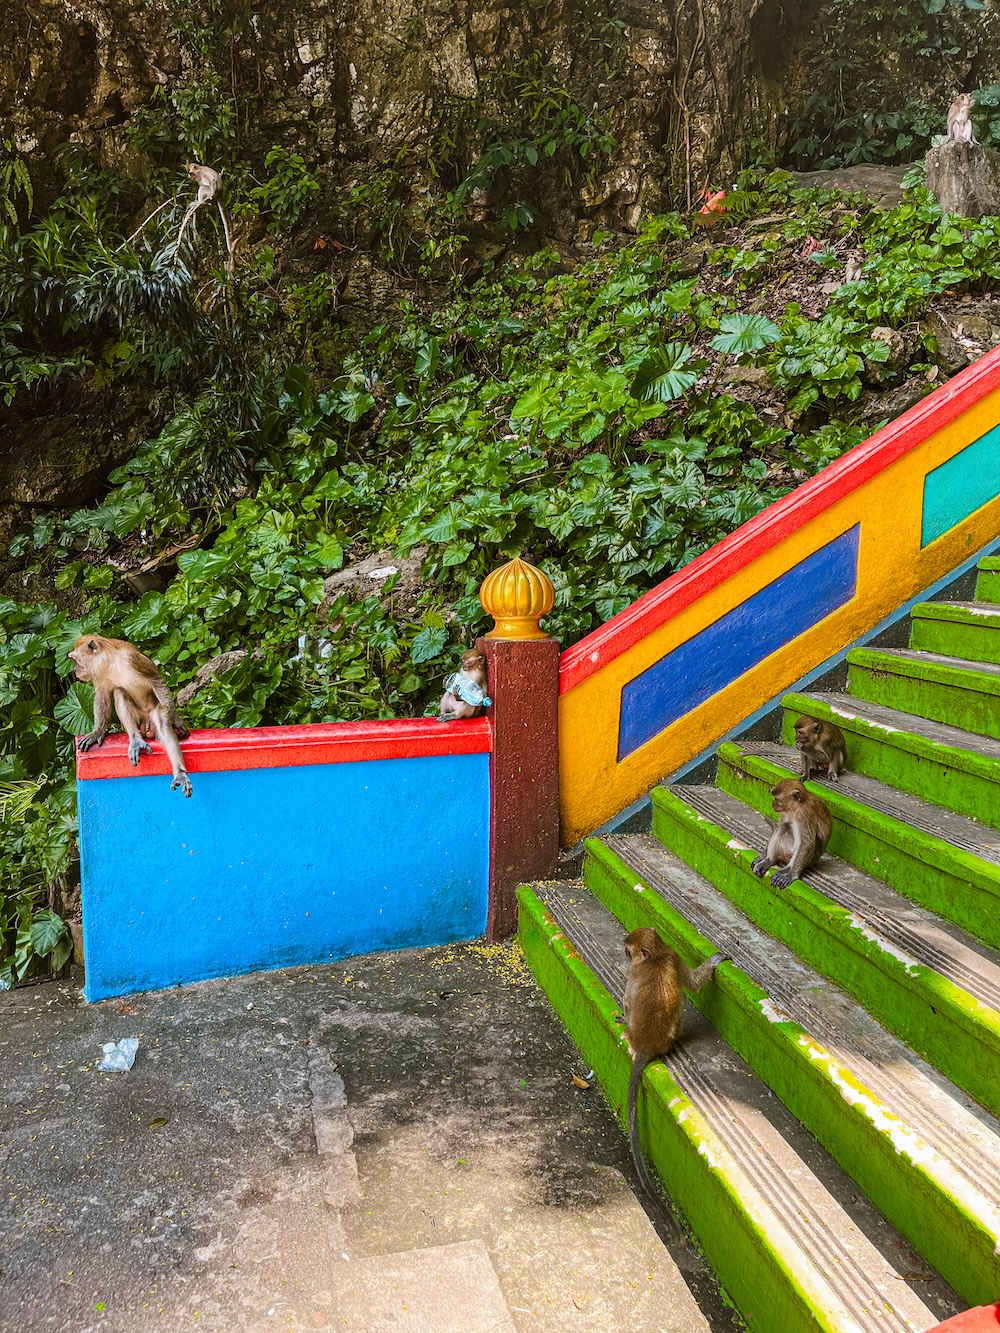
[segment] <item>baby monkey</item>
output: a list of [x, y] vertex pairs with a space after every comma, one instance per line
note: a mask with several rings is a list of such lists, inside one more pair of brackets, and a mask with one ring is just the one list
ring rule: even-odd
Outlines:
[[462, 658], [460, 670], [449, 675], [445, 681], [445, 690], [439, 707], [438, 720], [443, 721], [477, 716], [493, 702], [486, 693], [486, 659], [476, 648], [465, 652]]
[[846, 747], [842, 731], [832, 723], [802, 716], [794, 724], [796, 747], [802, 755], [801, 776], [803, 781], [809, 780], [814, 771], [819, 775], [828, 775], [832, 781], [839, 781], [839, 775], [846, 762]]
[[751, 870], [762, 877], [772, 866], [782, 866], [771, 877], [772, 884], [779, 888], [785, 888], [818, 862], [826, 847], [832, 830], [832, 818], [826, 803], [806, 790], [800, 779], [784, 779], [771, 788], [774, 811], [781, 817], [768, 843], [766, 852], [755, 859]]
[[973, 125], [971, 119], [971, 109], [975, 104], [975, 99], [973, 95], [968, 93], [961, 93], [954, 101], [949, 109], [947, 119], [947, 139], [972, 145], [979, 145], [974, 136]]
[[79, 739], [79, 749], [84, 752], [101, 745], [107, 734], [113, 703], [118, 719], [129, 738], [128, 759], [133, 766], [138, 766], [140, 753], [153, 753], [148, 740], [156, 737], [171, 759], [172, 771], [171, 791], [180, 787], [186, 797], [191, 797], [192, 790], [178, 741], [188, 737], [189, 731], [179, 722], [171, 694], [155, 664], [130, 643], [94, 634], [80, 638], [67, 655], [74, 661], [76, 677], [94, 686], [94, 731]]
[[[669, 1053], [676, 1041], [681, 1027], [684, 989], [696, 995], [711, 978], [717, 966], [727, 956], [718, 952], [691, 971], [673, 949], [666, 945], [654, 929], [646, 927], [635, 930], [625, 937], [624, 947], [629, 967], [623, 1002], [626, 1032], [633, 1056], [628, 1095], [628, 1118], [630, 1145], [637, 1172], [644, 1189], [652, 1199], [659, 1197], [643, 1158], [638, 1134], [636, 1104], [638, 1091], [645, 1068], [652, 1061]], [[675, 1219], [668, 1214], [675, 1240], [681, 1238], [682, 1233]]]

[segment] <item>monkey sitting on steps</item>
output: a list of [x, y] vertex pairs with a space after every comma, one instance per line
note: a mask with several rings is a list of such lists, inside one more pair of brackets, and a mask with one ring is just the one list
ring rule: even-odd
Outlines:
[[[631, 1151], [641, 1183], [652, 1200], [660, 1199], [643, 1158], [638, 1132], [636, 1105], [638, 1091], [644, 1070], [650, 1062], [669, 1053], [677, 1039], [681, 1026], [684, 989], [696, 995], [711, 978], [718, 964], [727, 958], [723, 953], [715, 953], [692, 972], [672, 948], [666, 945], [654, 929], [646, 927], [635, 930], [625, 937], [624, 946], [629, 968], [623, 1002], [627, 1039], [632, 1050], [633, 1058], [628, 1094], [628, 1120]], [[673, 1216], [666, 1213], [673, 1239], [682, 1240], [683, 1233]]]
[[835, 724], [802, 715], [794, 724], [796, 747], [802, 755], [801, 776], [803, 781], [809, 780], [814, 771], [821, 776], [828, 776], [833, 781], [839, 781], [840, 772], [846, 762], [846, 747], [843, 733]]
[[771, 788], [774, 810], [781, 817], [768, 843], [766, 852], [755, 859], [751, 870], [762, 877], [772, 866], [784, 867], [771, 875], [771, 883], [778, 888], [785, 888], [819, 861], [827, 845], [832, 829], [832, 817], [825, 803], [807, 790], [799, 779], [784, 779]]
[[191, 797], [192, 790], [178, 741], [189, 736], [189, 731], [178, 721], [172, 696], [155, 664], [130, 643], [95, 634], [82, 636], [67, 655], [74, 661], [76, 677], [94, 686], [94, 731], [79, 739], [79, 749], [84, 752], [101, 745], [106, 737], [113, 703], [118, 719], [129, 738], [128, 759], [133, 766], [138, 766], [140, 753], [153, 753], [148, 740], [156, 737], [171, 759], [172, 771], [171, 791], [180, 787], [186, 797]]

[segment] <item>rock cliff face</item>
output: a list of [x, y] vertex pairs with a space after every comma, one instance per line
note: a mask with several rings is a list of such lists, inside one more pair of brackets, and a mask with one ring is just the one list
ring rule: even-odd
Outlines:
[[[558, 201], [563, 226], [577, 213], [620, 224], [634, 221], [643, 206], [687, 203], [687, 190], [718, 182], [743, 162], [748, 141], [773, 145], [783, 67], [798, 38], [801, 0], [672, 0], [665, 4], [631, 0], [607, 7], [590, 0], [556, 0], [498, 5], [476, 0], [423, 0], [415, 5], [394, 0], [259, 0], [247, 4], [226, 0], [18, 0], [0, 12], [0, 113], [4, 135], [29, 156], [38, 185], [54, 180], [53, 150], [70, 140], [93, 150], [101, 163], [143, 168], [130, 127], [153, 103], [192, 118], [196, 97], [210, 116], [213, 102], [237, 117], [240, 143], [248, 152], [277, 141], [302, 153], [309, 167], [325, 166], [331, 188], [352, 178], [354, 166], [371, 162], [438, 157], [453, 173], [471, 165], [478, 121], [529, 128], [553, 117], [548, 94], [606, 124], [617, 145], [611, 154], [594, 153]], [[537, 191], [539, 205], [555, 203], [546, 189]]]
[[[341, 236], [344, 304], [369, 313], [382, 305], [393, 276], [385, 270], [388, 250], [402, 273], [413, 272], [429, 232], [420, 226], [436, 208], [485, 255], [530, 222], [530, 242], [571, 241], [595, 226], [634, 227], [644, 211], [690, 206], [704, 186], [722, 186], [746, 159], [749, 141], [773, 147], [781, 93], [779, 53], [795, 47], [804, 0], [627, 0], [608, 6], [593, 0], [527, 0], [502, 5], [478, 0], [111, 0], [20, 0], [0, 6], [0, 170], [6, 151], [27, 165], [36, 217], [60, 194], [66, 175], [65, 151], [114, 174], [120, 202], [136, 224], [177, 185], [181, 164], [194, 157], [224, 169], [244, 196], [267, 176], [264, 157], [275, 146], [298, 156], [319, 187], [300, 226], [273, 238], [280, 263], [310, 273], [320, 236]], [[138, 386], [134, 397], [60, 382], [58, 387], [19, 394], [13, 410], [0, 408], [0, 527], [7, 529], [35, 505], [84, 504], [99, 494], [105, 476], [160, 425]], [[24, 220], [29, 200], [13, 199]]]

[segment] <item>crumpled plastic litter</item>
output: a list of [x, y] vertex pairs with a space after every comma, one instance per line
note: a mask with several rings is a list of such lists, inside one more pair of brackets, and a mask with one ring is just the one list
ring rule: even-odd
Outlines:
[[125, 1037], [118, 1042], [108, 1042], [103, 1045], [104, 1055], [98, 1065], [99, 1070], [105, 1072], [126, 1072], [132, 1068], [139, 1043], [139, 1037]]

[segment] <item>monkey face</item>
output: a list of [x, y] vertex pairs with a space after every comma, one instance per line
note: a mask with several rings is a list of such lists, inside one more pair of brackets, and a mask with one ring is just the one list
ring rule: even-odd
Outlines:
[[462, 669], [467, 672], [477, 670], [485, 665], [485, 659], [481, 653], [476, 649], [465, 651], [462, 658]]
[[809, 743], [816, 740], [820, 733], [820, 723], [810, 718], [800, 717], [795, 724], [795, 747], [801, 750]]
[[94, 636], [83, 636], [76, 643], [73, 649], [68, 652], [68, 657], [73, 660], [77, 678], [81, 680], [90, 680], [97, 662], [100, 658], [102, 652], [100, 642]]
[[773, 798], [773, 810], [778, 813], [783, 813], [793, 809], [806, 801], [808, 794], [802, 783], [797, 779], [785, 779], [771, 788], [771, 794]]

